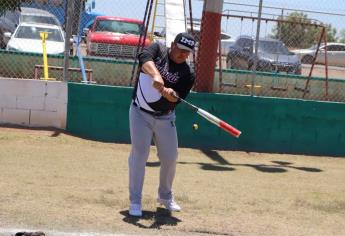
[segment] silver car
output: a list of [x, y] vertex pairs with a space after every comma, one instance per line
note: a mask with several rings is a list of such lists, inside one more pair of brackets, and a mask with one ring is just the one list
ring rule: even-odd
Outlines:
[[300, 75], [301, 73], [301, 63], [299, 58], [295, 54], [290, 52], [286, 46], [280, 41], [275, 39], [267, 38], [260, 38], [258, 45], [258, 53], [256, 58], [254, 51], [255, 43], [255, 39], [250, 36], [242, 35], [237, 38], [234, 44], [229, 47], [229, 52], [226, 60], [228, 69], [232, 69], [251, 70], [254, 68], [254, 63], [256, 59], [257, 62], [256, 71], [275, 72], [283, 72]]
[[[316, 63], [321, 64], [325, 64], [325, 58], [326, 48], [327, 50], [327, 57], [328, 65], [333, 66], [345, 66], [345, 44], [341, 43], [329, 43], [326, 45], [322, 44], [319, 49], [319, 51], [316, 59]], [[315, 55], [317, 47], [317, 45], [314, 45], [310, 48], [306, 49], [294, 50], [293, 52], [297, 55], [298, 55], [302, 62], [303, 63], [307, 64], [311, 64]]]

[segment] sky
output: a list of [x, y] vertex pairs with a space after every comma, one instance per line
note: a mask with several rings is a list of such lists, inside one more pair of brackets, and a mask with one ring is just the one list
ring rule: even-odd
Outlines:
[[[282, 14], [282, 8], [284, 15], [291, 13], [293, 11], [285, 9], [305, 10], [343, 14], [344, 16], [335, 16], [318, 13], [312, 13], [306, 12], [309, 18], [318, 20], [324, 23], [331, 24], [335, 29], [336, 27], [338, 33], [345, 28], [345, 0], [267, 0], [263, 0], [263, 17], [270, 18]], [[144, 17], [145, 6], [147, 1], [143, 0], [95, 0], [95, 8], [93, 11], [107, 15], [127, 17], [141, 19]], [[233, 18], [228, 20], [223, 16], [222, 25], [222, 30], [229, 34], [234, 38], [241, 34], [251, 34], [255, 33], [256, 27], [256, 23], [254, 23], [250, 20], [244, 20], [242, 21], [238, 18]], [[258, 11], [258, 7], [246, 6], [235, 4], [246, 4], [258, 6], [260, 0], [224, 0], [223, 11], [225, 13], [240, 15], [251, 15], [256, 16]], [[193, 18], [201, 18], [203, 3], [203, 1], [197, 0], [192, 0]], [[267, 23], [263, 22], [261, 26], [261, 34], [267, 35], [272, 31], [273, 23]], [[164, 21], [162, 17], [156, 17], [156, 25], [162, 25]], [[158, 13], [163, 13], [165, 9], [160, 5], [158, 5], [157, 10]], [[159, 0], [162, 4], [165, 0]], [[273, 9], [268, 7], [280, 8], [278, 9]], [[188, 3], [188, 0], [183, 0]], [[94, 0], [88, 0], [90, 2]]]

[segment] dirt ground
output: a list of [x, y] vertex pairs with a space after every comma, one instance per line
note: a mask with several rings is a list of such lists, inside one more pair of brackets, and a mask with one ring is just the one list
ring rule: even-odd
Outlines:
[[159, 163], [156, 157], [156, 149], [152, 147], [146, 174], [143, 201], [144, 217], [134, 218], [128, 216], [128, 180], [127, 159], [130, 149], [130, 145], [91, 141], [72, 136], [55, 130], [40, 130], [0, 127], [0, 235], [9, 235], [17, 229], [43, 231], [50, 235], [67, 235], [60, 232], [67, 232], [80, 236], [82, 232], [91, 235], [113, 235], [117, 234], [142, 235], [303, 235], [345, 235], [345, 158], [340, 158], [227, 151], [187, 149], [180, 149], [176, 180], [174, 184], [175, 197], [182, 207], [182, 212], [170, 214], [156, 203], [159, 168]]
[[[328, 78], [337, 79], [345, 79], [345, 68], [343, 67], [328, 66]], [[317, 77], [324, 78], [326, 77], [325, 70], [325, 65], [315, 65], [314, 70], [313, 68], [312, 76]], [[311, 65], [303, 64], [302, 69], [302, 75], [307, 76], [309, 75], [311, 67]]]

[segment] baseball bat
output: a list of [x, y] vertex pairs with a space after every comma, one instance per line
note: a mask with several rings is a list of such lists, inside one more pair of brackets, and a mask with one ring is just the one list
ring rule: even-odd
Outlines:
[[175, 97], [185, 104], [189, 106], [192, 110], [196, 112], [201, 116], [210, 122], [226, 131], [232, 135], [237, 138], [240, 136], [241, 132], [242, 131], [240, 131], [234, 127], [222, 120], [208, 112], [196, 106], [181, 98], [179, 98], [176, 94]]

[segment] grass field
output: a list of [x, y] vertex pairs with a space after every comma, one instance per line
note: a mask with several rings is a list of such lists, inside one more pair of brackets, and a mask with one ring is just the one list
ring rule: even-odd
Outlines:
[[61, 231], [79, 234], [86, 231], [92, 235], [120, 234], [141, 235], [345, 235], [345, 158], [339, 158], [222, 151], [212, 150], [180, 149], [176, 179], [174, 185], [175, 197], [182, 207], [182, 212], [170, 214], [156, 203], [159, 168], [159, 163], [156, 157], [156, 150], [153, 146], [146, 170], [143, 203], [144, 215], [141, 219], [128, 217], [128, 180], [127, 159], [131, 145], [98, 142], [82, 139], [54, 130], [40, 130], [0, 127], [0, 235], [8, 235], [11, 229], [26, 229], [49, 232], [47, 235], [62, 235]]

